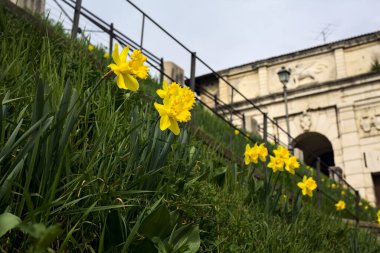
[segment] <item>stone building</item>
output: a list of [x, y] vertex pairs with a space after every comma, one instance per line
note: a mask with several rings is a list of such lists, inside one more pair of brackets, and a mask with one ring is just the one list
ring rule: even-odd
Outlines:
[[11, 0], [11, 1], [19, 6], [32, 12], [32, 13], [36, 13], [43, 14], [45, 10], [45, 0]]
[[[288, 84], [288, 101], [290, 125], [290, 132], [294, 139], [292, 145], [302, 151], [300, 156], [308, 165], [314, 165], [317, 157], [321, 158], [324, 164], [333, 167], [340, 167], [346, 180], [354, 187], [360, 191], [361, 196], [374, 203], [380, 204], [380, 74], [379, 70], [380, 54], [380, 32], [375, 32], [291, 53], [257, 61], [223, 70], [218, 72], [222, 77], [262, 110], [266, 112], [281, 128], [286, 129], [285, 111], [283, 89], [278, 77], [277, 72], [283, 67], [291, 70], [290, 80]], [[202, 100], [210, 106], [214, 108], [214, 100], [205, 94], [202, 89], [214, 95], [224, 102], [233, 106], [235, 110], [245, 115], [246, 129], [252, 131], [257, 131], [257, 126], [262, 128], [263, 118], [259, 112], [253, 109], [252, 105], [235, 92], [221, 79], [212, 74], [207, 74], [196, 78], [196, 83]], [[268, 130], [270, 134], [277, 137], [282, 142], [287, 143], [287, 136], [283, 133], [273, 124], [268, 124]], [[242, 125], [242, 120], [236, 117], [231, 118], [235, 125]]]

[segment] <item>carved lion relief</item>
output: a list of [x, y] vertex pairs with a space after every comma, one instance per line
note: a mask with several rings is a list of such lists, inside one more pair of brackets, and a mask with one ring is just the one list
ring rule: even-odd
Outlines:
[[301, 82], [305, 80], [307, 82], [319, 81], [318, 79], [318, 75], [324, 72], [328, 67], [326, 64], [320, 62], [314, 61], [313, 62], [307, 63], [301, 63], [297, 64], [291, 69], [292, 71], [293, 81], [295, 85], [301, 84]]
[[304, 84], [324, 82], [325, 81], [334, 79], [334, 70], [335, 72], [334, 66], [331, 62], [332, 60], [326, 56], [325, 58], [321, 59], [307, 60], [309, 61], [302, 60], [289, 64], [291, 72], [291, 76], [290, 83], [294, 88]]

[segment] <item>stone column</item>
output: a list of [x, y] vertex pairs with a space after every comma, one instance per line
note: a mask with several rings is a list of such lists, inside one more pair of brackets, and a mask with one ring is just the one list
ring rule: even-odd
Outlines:
[[259, 84], [259, 94], [260, 96], [264, 96], [268, 94], [268, 78], [267, 67], [265, 66], [258, 68]]
[[[231, 89], [227, 84], [227, 83], [220, 78], [219, 79], [219, 99], [228, 104], [230, 103], [230, 95]], [[226, 77], [223, 78], [226, 79]]]
[[371, 176], [365, 169], [364, 165], [363, 156], [360, 147], [359, 136], [356, 122], [354, 109], [353, 105], [347, 105], [339, 108], [339, 121], [341, 132], [341, 137], [342, 155], [344, 163], [343, 168], [344, 173], [346, 176], [346, 180], [355, 188], [360, 191], [361, 197], [365, 197], [371, 202], [375, 201], [373, 190], [373, 184]]
[[336, 79], [338, 79], [346, 77], [346, 70], [345, 61], [344, 50], [341, 48], [334, 50], [334, 54], [336, 66]]

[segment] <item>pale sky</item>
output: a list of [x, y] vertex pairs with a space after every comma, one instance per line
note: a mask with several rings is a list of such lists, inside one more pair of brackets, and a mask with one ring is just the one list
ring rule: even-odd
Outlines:
[[[380, 0], [232, 0], [134, 0], [132, 1], [172, 34], [213, 68], [219, 70], [250, 62], [323, 44], [323, 37], [321, 33], [324, 29], [327, 34], [327, 43], [363, 34], [380, 30]], [[142, 17], [126, 0], [112, 0], [108, 1], [94, 0], [83, 0], [82, 5], [109, 23], [113, 22], [115, 27], [137, 42], [140, 42]], [[155, 27], [151, 22], [146, 20], [146, 24], [144, 36], [144, 47], [158, 56], [175, 62], [184, 68], [187, 76], [189, 75], [190, 55]], [[59, 15], [59, 9], [53, 0], [47, 0], [46, 7], [51, 10], [51, 17], [57, 19]], [[93, 33], [91, 39], [94, 44], [101, 42], [108, 45], [108, 37], [101, 33]], [[197, 62], [197, 75], [210, 72]], [[95, 28], [87, 22], [81, 21], [81, 26], [90, 30]], [[66, 19], [65, 23], [68, 28], [71, 24]], [[71, 16], [73, 10], [67, 9]]]

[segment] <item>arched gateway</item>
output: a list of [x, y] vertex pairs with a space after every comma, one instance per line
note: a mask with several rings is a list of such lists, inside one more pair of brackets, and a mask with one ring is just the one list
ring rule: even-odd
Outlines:
[[292, 146], [302, 151], [302, 158], [305, 163], [310, 166], [316, 167], [317, 160], [318, 156], [321, 160], [321, 170], [324, 174], [328, 175], [328, 167], [335, 166], [334, 157], [334, 153], [332, 145], [330, 141], [323, 135], [319, 133], [315, 132], [307, 132], [298, 136], [293, 142]]

